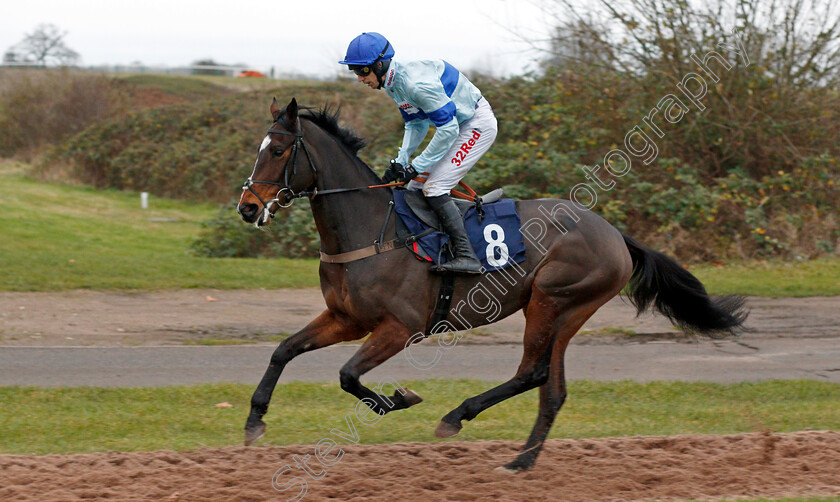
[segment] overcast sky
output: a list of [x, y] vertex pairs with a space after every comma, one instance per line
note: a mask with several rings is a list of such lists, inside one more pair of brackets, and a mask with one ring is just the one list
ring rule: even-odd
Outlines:
[[139, 61], [147, 65], [181, 66], [206, 57], [227, 64], [245, 63], [264, 72], [273, 66], [278, 73], [295, 72], [326, 76], [334, 74], [350, 40], [363, 31], [378, 31], [390, 39], [399, 59], [442, 58], [463, 70], [480, 69], [500, 76], [521, 73], [539, 56], [512, 33], [522, 34], [534, 39], [543, 38], [549, 24], [539, 8], [528, 0], [420, 0], [412, 2], [349, 0], [0, 0], [0, 53], [19, 41], [40, 23], [51, 23], [68, 32], [65, 43], [81, 55], [83, 66], [127, 64]]

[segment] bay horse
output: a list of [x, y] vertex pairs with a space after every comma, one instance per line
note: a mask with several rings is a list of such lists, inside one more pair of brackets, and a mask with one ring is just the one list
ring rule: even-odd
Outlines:
[[[396, 236], [394, 218], [389, 218], [390, 188], [367, 189], [382, 181], [356, 154], [365, 141], [338, 124], [337, 115], [326, 110], [299, 109], [295, 98], [282, 110], [275, 99], [269, 107], [274, 121], [262, 142], [252, 173], [245, 184], [237, 209], [244, 221], [259, 226], [269, 224], [275, 210], [299, 197], [308, 196], [321, 242], [322, 258], [318, 275], [327, 309], [302, 329], [279, 344], [253, 396], [245, 428], [245, 445], [251, 444], [265, 433], [264, 415], [280, 375], [288, 362], [302, 353], [370, 335], [339, 372], [341, 388], [361, 400], [379, 414], [410, 407], [423, 400], [413, 391], [399, 388], [392, 397], [380, 394], [360, 384], [360, 377], [421, 338], [413, 335], [427, 332], [442, 277], [429, 272], [429, 266], [402, 249], [335, 264], [324, 258], [369, 248], [381, 235]], [[512, 274], [497, 270], [477, 276], [458, 276], [451, 301], [454, 306], [445, 321], [454, 331], [492, 323], [523, 309], [525, 316], [524, 353], [516, 374], [508, 381], [466, 401], [443, 417], [434, 434], [439, 437], [452, 437], [460, 431], [463, 419], [469, 421], [489, 407], [531, 389], [539, 387], [539, 409], [536, 423], [519, 456], [502, 468], [515, 472], [531, 468], [567, 395], [563, 358], [570, 340], [593, 313], [627, 286], [626, 294], [640, 313], [652, 306], [679, 327], [701, 334], [727, 334], [742, 329], [747, 314], [742, 296], [710, 298], [700, 281], [670, 258], [635, 241], [583, 206], [566, 200], [542, 199], [515, 201], [527, 237], [525, 261], [519, 264], [519, 280], [511, 281]], [[484, 295], [496, 289], [494, 315], [489, 315], [486, 302], [479, 306], [470, 293], [483, 286]]]

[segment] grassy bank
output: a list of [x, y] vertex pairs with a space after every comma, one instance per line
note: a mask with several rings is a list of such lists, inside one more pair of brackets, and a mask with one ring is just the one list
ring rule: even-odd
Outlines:
[[[0, 416], [0, 454], [76, 453], [112, 450], [127, 451], [166, 449], [189, 449], [240, 444], [253, 386], [249, 385], [209, 385], [127, 389], [81, 388], [60, 389], [0, 387], [3, 412]], [[705, 383], [654, 383], [572, 381], [569, 388], [569, 398], [552, 430], [552, 436], [573, 438], [641, 435], [668, 435], [690, 433], [719, 434], [765, 431], [790, 432], [807, 428], [840, 430], [840, 385], [813, 381], [781, 381], [725, 385]], [[326, 436], [334, 426], [346, 429], [345, 414], [352, 414], [357, 400], [340, 390], [338, 383], [293, 383], [280, 383], [266, 419], [269, 428], [262, 444], [310, 444]], [[491, 383], [468, 380], [427, 380], [401, 383], [419, 392], [426, 400], [412, 409], [392, 413], [373, 426], [356, 425], [363, 444], [411, 441], [437, 441], [432, 433], [440, 418], [466, 398], [491, 388]], [[525, 440], [532, 426], [537, 412], [537, 391], [532, 391], [491, 408], [464, 427], [459, 440], [502, 439]], [[221, 402], [231, 403], [231, 408], [215, 408]]]
[[6, 172], [0, 175], [0, 227], [3, 237], [0, 241], [0, 290], [27, 291], [51, 291], [83, 288], [90, 289], [242, 288], [312, 287], [317, 279], [316, 261], [241, 259], [216, 259], [195, 257], [189, 250], [189, 246], [199, 232], [201, 223], [215, 213], [215, 207], [152, 197], [148, 211], [140, 209], [140, 194], [42, 183], [26, 179], [7, 164]]
[[787, 262], [780, 260], [729, 263], [724, 265], [699, 265], [690, 269], [704, 284], [711, 293], [718, 294], [744, 294], [753, 296], [780, 297], [840, 296], [840, 258], [820, 258], [812, 260]]

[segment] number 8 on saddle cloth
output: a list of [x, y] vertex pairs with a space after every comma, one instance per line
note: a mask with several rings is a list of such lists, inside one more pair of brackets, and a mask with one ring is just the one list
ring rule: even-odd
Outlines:
[[[486, 271], [492, 271], [508, 267], [513, 263], [521, 263], [526, 257], [520, 219], [513, 199], [502, 199], [496, 202], [481, 205], [485, 216], [481, 219], [473, 206], [465, 213], [465, 226], [473, 248]], [[431, 227], [417, 216], [406, 201], [407, 190], [393, 190], [395, 210], [411, 234], [420, 234]], [[446, 263], [447, 253], [441, 251], [448, 241], [448, 237], [444, 232], [436, 231], [418, 239], [418, 243], [436, 264]]]

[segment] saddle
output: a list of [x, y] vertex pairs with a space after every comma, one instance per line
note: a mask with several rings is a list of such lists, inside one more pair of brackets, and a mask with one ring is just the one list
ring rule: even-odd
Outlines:
[[[431, 228], [440, 229], [441, 227], [439, 220], [423, 194], [420, 190], [410, 190], [405, 193], [404, 199], [406, 203], [418, 219]], [[462, 199], [452, 199], [461, 212], [462, 217], [466, 215], [467, 211], [471, 208], [476, 208], [480, 215], [482, 213], [481, 204], [490, 204], [499, 201], [503, 197], [504, 193], [502, 188], [498, 188], [481, 197], [476, 197], [476, 201], [470, 201]]]
[[[519, 229], [519, 218], [512, 200], [502, 200], [503, 189], [494, 190], [482, 197], [478, 197], [471, 189], [465, 186], [475, 200], [453, 199], [465, 220], [465, 225], [474, 247], [476, 242], [483, 242], [485, 247], [478, 248], [480, 259], [487, 260], [491, 253], [486, 246], [497, 246], [501, 244], [511, 254], [510, 261], [519, 263], [525, 259], [525, 249]], [[394, 193], [397, 214], [397, 233], [413, 233], [415, 238], [408, 247], [415, 257], [423, 261], [441, 263], [452, 257], [447, 235], [440, 231], [441, 226], [438, 218], [428, 203], [421, 191], [409, 191], [399, 190]], [[449, 315], [454, 292], [455, 274], [444, 274], [441, 280], [438, 294], [434, 303], [431, 307], [424, 333], [426, 337], [438, 332]], [[503, 227], [507, 227], [508, 234], [514, 238], [503, 241], [496, 240], [489, 242], [482, 235], [482, 222], [486, 215], [487, 221], [483, 224], [494, 227], [504, 235]], [[489, 271], [507, 266], [498, 262], [490, 263], [482, 261]], [[422, 226], [428, 227], [425, 233], [436, 228], [432, 234], [421, 237]], [[484, 204], [488, 204], [485, 214]]]

